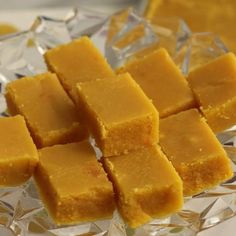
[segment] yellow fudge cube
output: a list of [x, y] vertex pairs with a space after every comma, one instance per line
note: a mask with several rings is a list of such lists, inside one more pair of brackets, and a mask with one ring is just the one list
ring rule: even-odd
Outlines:
[[88, 127], [95, 138], [97, 144], [105, 156], [117, 155], [123, 153], [153, 144], [158, 141], [159, 120], [158, 113], [150, 100], [148, 99], [139, 86], [131, 77], [128, 73], [125, 73], [113, 78], [107, 79], [103, 79], [82, 83], [78, 83], [79, 104], [78, 104], [81, 116], [81, 120], [88, 125]]
[[230, 161], [221, 145], [210, 128], [200, 114], [196, 109], [192, 109], [168, 117], [160, 120], [160, 144], [164, 152], [179, 174], [183, 181], [184, 191], [184, 195], [193, 195], [212, 187], [213, 187], [226, 180], [232, 177], [232, 170]]
[[5, 187], [18, 185], [23, 183], [30, 178], [33, 173], [34, 169], [38, 162], [38, 155], [37, 150], [34, 144], [26, 125], [25, 121], [23, 117], [19, 115], [15, 116], [6, 118], [0, 118], [0, 131], [1, 129], [0, 138], [0, 185]]
[[136, 82], [138, 83], [149, 98], [152, 99], [153, 103], [159, 112], [161, 118], [165, 117], [178, 112], [184, 110], [191, 108], [195, 106], [194, 98], [192, 92], [189, 87], [186, 80], [178, 68], [174, 63], [168, 53], [164, 48], [160, 48], [162, 49], [157, 50], [141, 59], [133, 60], [122, 67], [118, 71], [118, 73], [126, 71], [129, 72]]
[[61, 145], [56, 145], [52, 147], [47, 147], [39, 150], [39, 164], [35, 172], [34, 177], [43, 200], [51, 216], [57, 224], [72, 224], [87, 221], [91, 221], [111, 217], [115, 207], [113, 196], [113, 188], [106, 175], [100, 163], [96, 159], [95, 152], [86, 140], [79, 143], [73, 143]]
[[49, 69], [57, 74], [64, 88], [75, 102], [77, 101], [76, 84], [80, 82], [88, 81], [96, 79], [109, 77], [114, 76], [114, 72], [109, 65], [106, 60], [99, 51], [93, 44], [89, 38], [85, 36], [81, 38], [73, 41], [67, 44], [59, 46], [46, 52], [44, 56]]
[[158, 146], [154, 146], [146, 148], [120, 156], [106, 157], [102, 159], [104, 167], [107, 172], [110, 179], [113, 183], [115, 190], [118, 208], [120, 213], [124, 219], [130, 226], [134, 228], [148, 222], [153, 218], [160, 217], [164, 217], [177, 211], [182, 207], [183, 201], [182, 182], [176, 171]]
[[32, 77], [27, 77], [8, 83], [6, 90], [6, 98], [10, 114], [20, 114], [25, 117], [28, 127], [35, 142], [38, 147], [48, 146], [60, 143], [65, 143], [73, 141], [78, 141], [87, 136], [87, 130], [78, 122], [77, 111], [73, 103], [63, 89], [55, 74], [46, 73]]
[[188, 79], [190, 85], [195, 94], [198, 103], [202, 112], [206, 118], [208, 123], [214, 132], [219, 132], [231, 127], [236, 124], [236, 56], [232, 53], [227, 53], [210, 62], [191, 71], [187, 79]]

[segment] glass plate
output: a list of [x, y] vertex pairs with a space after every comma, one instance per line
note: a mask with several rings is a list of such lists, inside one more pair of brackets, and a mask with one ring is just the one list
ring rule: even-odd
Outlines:
[[[150, 51], [160, 47], [165, 47], [185, 75], [197, 66], [226, 52], [228, 50], [218, 37], [212, 33], [192, 33], [184, 21], [177, 18], [159, 18], [156, 25], [151, 25], [131, 9], [127, 9], [110, 16], [84, 9], [74, 9], [63, 19], [53, 19], [43, 16], [38, 16], [29, 30], [0, 38], [0, 116], [7, 116], [4, 94], [5, 85], [10, 81], [26, 76], [42, 73], [47, 70], [43, 60], [42, 54], [47, 50], [60, 44], [68, 42], [83, 35], [88, 35], [107, 58], [112, 67], [116, 68], [132, 58], [142, 56], [144, 52]], [[47, 213], [37, 193], [32, 179], [23, 185], [18, 187], [0, 189], [0, 235], [14, 235], [21, 236], [25, 235], [66, 236], [91, 235], [102, 236], [106, 235], [123, 236], [127, 235], [144, 236], [193, 236], [217, 225], [228, 219], [232, 218], [236, 213], [236, 176], [215, 188], [185, 199], [185, 204], [181, 211], [164, 219], [157, 219], [137, 229], [130, 229], [125, 225], [117, 212], [115, 212], [113, 218], [109, 220], [91, 222], [70, 226], [56, 226]], [[236, 130], [234, 127], [219, 134], [218, 138], [231, 159], [235, 172], [236, 152], [235, 144]], [[115, 20], [116, 28], [107, 41], [110, 23]], [[136, 31], [135, 37], [129, 37]]]

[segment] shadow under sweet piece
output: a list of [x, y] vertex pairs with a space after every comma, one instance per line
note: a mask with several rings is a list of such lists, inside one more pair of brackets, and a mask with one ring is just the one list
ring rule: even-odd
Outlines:
[[44, 56], [47, 65], [49, 70], [56, 73], [61, 83], [75, 103], [77, 99], [76, 84], [79, 82], [89, 81], [94, 80], [100, 78], [104, 78], [114, 76], [114, 73], [110, 66], [106, 60], [88, 37], [85, 36], [64, 45], [61, 45], [46, 52]]
[[134, 59], [116, 71], [119, 73], [125, 72], [129, 72], [133, 78], [141, 87], [146, 94], [152, 101], [159, 113], [161, 118], [192, 108], [196, 106], [193, 94], [188, 85], [187, 81], [181, 73], [179, 69], [174, 63], [168, 53], [164, 48], [160, 48], [162, 49], [157, 50], [152, 53], [147, 55], [140, 59]]
[[170, 160], [182, 179], [184, 190], [184, 195], [188, 196], [196, 194], [210, 188], [214, 187], [233, 176], [232, 169], [230, 161], [221, 145], [208, 125], [205, 120], [196, 109], [190, 109], [190, 110], [179, 113], [160, 120], [160, 145], [168, 158]]
[[81, 140], [87, 137], [87, 131], [78, 121], [77, 109], [64, 90], [55, 74], [49, 73], [44, 73], [46, 74], [37, 75], [33, 77], [27, 77], [10, 82], [7, 86], [5, 95], [8, 107], [8, 110], [11, 115], [20, 114], [24, 116], [29, 129], [34, 140], [38, 148], [64, 143]]
[[215, 133], [217, 133], [231, 127], [236, 124], [236, 56], [232, 53], [227, 53], [204, 65], [197, 68], [189, 73], [187, 79], [195, 95], [197, 101], [203, 114], [206, 118], [209, 125]]
[[159, 147], [157, 145], [138, 150], [121, 156], [103, 157], [102, 160], [104, 167], [110, 179], [113, 183], [117, 201], [118, 209], [123, 219], [127, 222], [129, 226], [134, 228], [138, 227], [154, 218], [165, 217], [179, 210], [182, 206], [183, 202], [182, 181], [172, 165], [168, 160]]
[[101, 79], [77, 84], [78, 92], [78, 108], [80, 112], [81, 123], [87, 124], [88, 128], [94, 137], [98, 146], [101, 150], [104, 156], [109, 156], [118, 155], [124, 153], [154, 144], [158, 142], [159, 120], [158, 112], [139, 86], [131, 77], [128, 73], [126, 73], [107, 79]]
[[101, 164], [97, 161], [95, 153], [87, 140], [79, 143], [73, 143], [62, 145], [56, 145], [52, 147], [47, 147], [39, 150], [39, 164], [34, 175], [41, 196], [49, 212], [56, 224], [60, 225], [65, 224], [72, 224], [97, 220], [111, 217], [115, 208], [114, 197], [112, 185], [109, 181]]
[[25, 121], [23, 117], [19, 115], [11, 117], [0, 118], [0, 173], [0, 186], [6, 187], [19, 185], [27, 181], [31, 177], [38, 162], [38, 155], [37, 150], [34, 144], [26, 125]]

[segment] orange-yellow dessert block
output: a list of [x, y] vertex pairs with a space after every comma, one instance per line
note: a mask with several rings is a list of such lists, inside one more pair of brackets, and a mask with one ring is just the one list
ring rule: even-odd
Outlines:
[[168, 117], [160, 120], [160, 145], [167, 156], [179, 174], [183, 181], [184, 195], [193, 195], [205, 190], [211, 188], [232, 177], [232, 170], [230, 161], [221, 145], [210, 128], [200, 114], [197, 109], [192, 109]]
[[27, 77], [8, 83], [5, 94], [10, 114], [20, 114], [24, 116], [29, 129], [37, 147], [41, 147], [48, 146], [60, 143], [65, 143], [73, 141], [78, 141], [86, 137], [87, 133], [86, 129], [78, 122], [78, 112], [75, 106], [66, 93], [60, 83], [55, 74], [47, 73], [32, 77]]
[[227, 53], [208, 63], [204, 65], [197, 68], [189, 73], [188, 80], [191, 87], [195, 94], [198, 103], [202, 112], [206, 118], [208, 123], [215, 133], [225, 130], [236, 124], [236, 56], [232, 53]]
[[134, 79], [141, 87], [146, 94], [153, 102], [155, 106], [159, 112], [161, 118], [193, 107], [195, 106], [195, 103], [193, 95], [184, 76], [181, 73], [179, 69], [174, 63], [168, 53], [164, 48], [160, 48], [162, 49], [157, 50], [141, 59], [133, 60], [128, 63], [118, 70], [118, 73], [123, 72], [129, 72]]
[[135, 228], [149, 221], [153, 218], [164, 217], [177, 211], [182, 207], [183, 201], [182, 182], [179, 176], [171, 164], [158, 146], [157, 145], [142, 149], [120, 156], [106, 157], [102, 159], [104, 167], [107, 172], [109, 177], [113, 184], [116, 195], [117, 203], [119, 212], [130, 227]]
[[89, 129], [95, 138], [97, 144], [105, 156], [117, 155], [123, 153], [153, 144], [158, 141], [159, 120], [158, 113], [150, 100], [146, 96], [139, 86], [131, 77], [128, 73], [125, 73], [113, 78], [107, 79], [103, 79], [82, 83], [78, 83], [79, 107], [82, 121], [87, 124]]
[[49, 212], [49, 213], [57, 224], [71, 224], [88, 221], [92, 221], [111, 217], [115, 207], [114, 200], [113, 188], [107, 177], [105, 172], [102, 167], [101, 163], [98, 162], [94, 151], [87, 141], [83, 141], [83, 142], [60, 145], [56, 145], [52, 147], [47, 147], [39, 150], [39, 164], [34, 175], [40, 194]]
[[110, 66], [106, 60], [88, 37], [84, 36], [67, 44], [59, 46], [46, 52], [44, 56], [49, 69], [57, 74], [64, 88], [75, 102], [77, 101], [76, 84], [79, 82], [90, 81], [96, 79], [109, 77], [114, 76], [114, 73]]
[[35, 168], [38, 162], [38, 155], [37, 150], [34, 144], [26, 125], [25, 121], [23, 117], [19, 115], [15, 116], [6, 118], [0, 118], [0, 173], [0, 186], [14, 186], [19, 185], [23, 183], [29, 179], [32, 175]]

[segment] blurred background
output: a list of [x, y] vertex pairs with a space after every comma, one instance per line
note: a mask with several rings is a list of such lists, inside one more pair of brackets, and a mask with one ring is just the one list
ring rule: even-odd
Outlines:
[[35, 15], [40, 15], [42, 14], [54, 17], [64, 17], [66, 13], [73, 7], [80, 6], [102, 12], [109, 14], [113, 12], [129, 6], [133, 6], [142, 14], [151, 21], [154, 22], [158, 17], [169, 16], [177, 16], [183, 18], [187, 23], [193, 32], [200, 32], [209, 31], [218, 34], [230, 49], [236, 52], [236, 29], [235, 25], [236, 21], [236, 0], [66, 0], [19, 0], [0, 0], [0, 22], [12, 23], [16, 28], [25, 29], [29, 28], [31, 23], [33, 20]]

